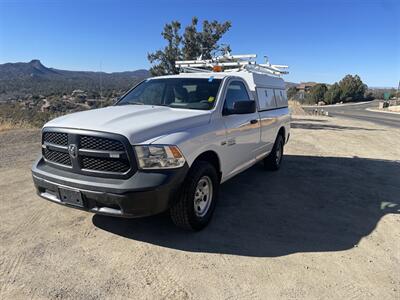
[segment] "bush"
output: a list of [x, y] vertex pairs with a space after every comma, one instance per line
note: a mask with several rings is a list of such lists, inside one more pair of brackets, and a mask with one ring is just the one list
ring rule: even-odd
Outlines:
[[342, 101], [345, 102], [351, 102], [365, 100], [371, 100], [375, 98], [372, 93], [367, 93], [367, 85], [364, 84], [361, 79], [358, 75], [353, 76], [351, 75], [347, 75], [338, 83], [336, 82], [326, 91], [324, 99], [327, 104], [332, 104], [337, 103]]
[[347, 75], [339, 82], [340, 92], [340, 100], [344, 102], [348, 102], [364, 100], [364, 95], [367, 88], [367, 87], [362, 81], [358, 75], [353, 76], [351, 75]]
[[296, 87], [294, 86], [290, 87], [287, 91], [287, 95], [288, 99], [294, 99], [296, 97], [297, 91]]
[[326, 93], [328, 89], [326, 85], [327, 84], [317, 84], [311, 88], [309, 93], [309, 97], [308, 97], [311, 103], [315, 103], [316, 104], [319, 102], [324, 100], [325, 98], [325, 93]]
[[341, 91], [340, 87], [338, 83], [334, 83], [327, 91], [324, 98], [326, 103], [328, 104], [332, 104], [336, 103], [340, 101]]

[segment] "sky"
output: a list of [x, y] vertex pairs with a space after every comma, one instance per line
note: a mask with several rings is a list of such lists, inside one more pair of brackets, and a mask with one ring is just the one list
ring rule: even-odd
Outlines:
[[400, 0], [318, 0], [276, 1], [232, 0], [228, 1], [214, 0], [191, 1], [173, 0], [122, 1], [118, 0], [24, 0], [0, 0], [0, 63], [13, 62], [27, 62], [33, 59], [40, 59], [45, 66], [61, 69], [104, 71], [108, 72], [132, 70], [150, 67], [146, 54], [164, 47], [165, 43], [160, 34], [165, 23], [175, 20], [180, 21], [183, 26], [190, 23], [192, 17], [196, 16], [201, 20], [232, 21], [232, 27], [220, 42], [230, 44], [234, 54], [257, 54], [260, 63], [266, 54], [272, 64], [287, 64], [290, 68], [285, 80], [293, 82], [313, 81], [331, 83], [338, 81], [347, 74], [358, 74], [365, 83], [374, 87], [397, 87], [400, 77]]

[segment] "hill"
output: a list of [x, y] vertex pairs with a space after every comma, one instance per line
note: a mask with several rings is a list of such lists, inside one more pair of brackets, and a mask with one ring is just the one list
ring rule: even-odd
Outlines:
[[69, 94], [76, 89], [82, 89], [95, 96], [101, 92], [105, 95], [115, 92], [125, 91], [139, 80], [150, 76], [149, 70], [141, 70], [109, 73], [103, 72], [77, 71], [61, 70], [44, 66], [39, 60], [35, 59], [27, 63], [21, 62], [0, 64], [0, 101], [24, 98], [28, 95], [45, 95], [43, 96]]

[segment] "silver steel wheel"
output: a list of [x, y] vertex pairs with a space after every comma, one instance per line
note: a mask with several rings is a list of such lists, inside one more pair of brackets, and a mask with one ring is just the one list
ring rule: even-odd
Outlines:
[[277, 146], [276, 153], [276, 158], [275, 156], [276, 162], [276, 164], [279, 165], [281, 160], [282, 156], [283, 149], [282, 144], [280, 141]]
[[204, 217], [207, 213], [210, 207], [212, 201], [213, 193], [213, 185], [211, 180], [208, 176], [204, 176], [199, 179], [195, 192], [194, 199], [194, 211], [196, 216], [199, 217]]

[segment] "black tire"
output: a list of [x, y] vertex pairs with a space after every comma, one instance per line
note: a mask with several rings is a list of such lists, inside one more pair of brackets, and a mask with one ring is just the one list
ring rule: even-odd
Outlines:
[[[172, 220], [177, 226], [185, 229], [197, 231], [203, 229], [210, 221], [215, 208], [216, 202], [218, 196], [219, 182], [219, 178], [216, 170], [210, 163], [203, 161], [199, 161], [194, 164], [189, 171], [181, 188], [180, 192], [177, 196], [170, 209], [170, 215]], [[200, 181], [205, 179], [210, 179], [209, 181], [212, 185], [211, 191], [209, 192], [212, 196], [208, 207], [203, 216], [198, 216], [199, 212], [195, 212], [195, 195]]]
[[265, 169], [271, 171], [278, 171], [281, 165], [284, 151], [284, 140], [281, 134], [278, 134], [272, 150], [270, 154], [264, 159], [264, 165]]

